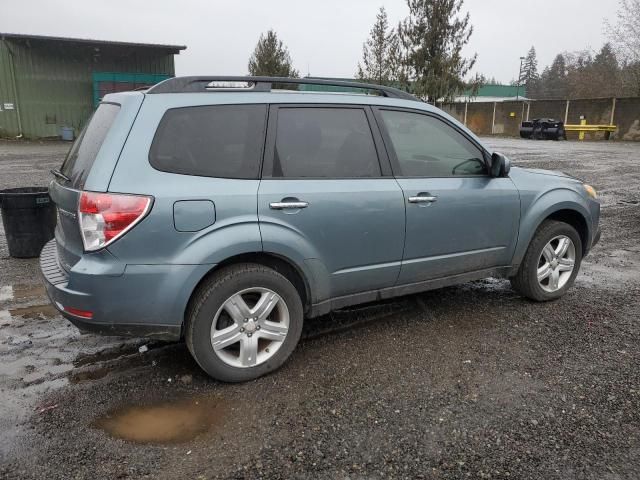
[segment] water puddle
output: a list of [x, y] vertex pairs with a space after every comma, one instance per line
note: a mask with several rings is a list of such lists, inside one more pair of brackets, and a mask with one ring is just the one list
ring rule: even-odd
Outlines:
[[44, 305], [36, 305], [34, 306], [17, 308], [0, 311], [0, 319], [7, 320], [11, 317], [21, 317], [25, 319], [49, 319], [58, 315], [58, 312], [53, 305], [49, 304]]
[[113, 437], [137, 443], [178, 443], [188, 441], [208, 431], [222, 423], [226, 409], [219, 400], [205, 399], [199, 398], [146, 406], [131, 406], [113, 411], [95, 422], [95, 426], [109, 433]]
[[15, 285], [10, 285], [0, 286], [0, 302], [17, 301], [22, 301], [37, 298], [41, 298], [47, 296], [43, 285], [37, 284], [17, 284]]

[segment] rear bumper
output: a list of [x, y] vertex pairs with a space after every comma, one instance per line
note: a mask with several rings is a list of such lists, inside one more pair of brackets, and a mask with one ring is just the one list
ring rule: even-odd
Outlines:
[[121, 324], [105, 324], [93, 322], [89, 320], [71, 315], [63, 311], [57, 307], [61, 314], [83, 333], [91, 333], [108, 336], [146, 337], [161, 340], [176, 341], [181, 338], [181, 326], [159, 325]]
[[[125, 265], [122, 275], [104, 274], [114, 269], [105, 268], [104, 262], [118, 261], [108, 253], [99, 257], [88, 255], [82, 259], [67, 273], [58, 263], [56, 241], [52, 240], [43, 248], [40, 259], [41, 270], [47, 293], [51, 301], [61, 314], [82, 331], [110, 335], [146, 337], [175, 341], [181, 337], [184, 314], [191, 293], [199, 281], [210, 269], [212, 265]], [[91, 312], [91, 319], [69, 313], [67, 308]]]

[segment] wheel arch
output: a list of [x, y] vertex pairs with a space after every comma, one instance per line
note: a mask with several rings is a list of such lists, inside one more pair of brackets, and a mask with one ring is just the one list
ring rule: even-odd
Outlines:
[[291, 282], [298, 292], [300, 296], [305, 314], [309, 311], [312, 301], [311, 286], [307, 277], [299, 266], [294, 262], [287, 258], [273, 253], [261, 252], [248, 252], [232, 256], [213, 266], [200, 280], [192, 290], [184, 310], [183, 319], [183, 332], [187, 313], [195, 294], [202, 284], [204, 283], [221, 269], [230, 266], [245, 263], [252, 263], [262, 265], [271, 268], [287, 278]]
[[591, 215], [583, 200], [576, 192], [566, 189], [559, 189], [548, 192], [537, 199], [522, 218], [519, 237], [512, 264], [516, 270], [519, 266], [534, 236], [544, 221], [553, 220], [564, 222], [575, 228], [580, 236], [582, 243], [582, 256], [587, 254], [589, 247], [589, 240], [592, 236], [591, 227]]
[[589, 232], [588, 224], [586, 218], [581, 213], [576, 210], [570, 209], [562, 209], [554, 212], [545, 218], [543, 221], [552, 220], [559, 221], [568, 224], [574, 228], [575, 228], [579, 235], [582, 243], [582, 256], [585, 256], [588, 248]]

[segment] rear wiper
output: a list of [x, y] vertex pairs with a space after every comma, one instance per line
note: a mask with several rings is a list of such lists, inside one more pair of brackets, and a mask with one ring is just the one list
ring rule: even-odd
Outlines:
[[49, 170], [53, 175], [66, 181], [70, 183], [71, 179], [65, 175], [60, 171], [56, 169]]

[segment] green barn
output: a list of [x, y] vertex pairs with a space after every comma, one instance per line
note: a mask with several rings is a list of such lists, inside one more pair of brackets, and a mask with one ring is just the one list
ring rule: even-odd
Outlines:
[[186, 46], [131, 43], [16, 34], [0, 33], [0, 137], [37, 138], [60, 137], [63, 130], [73, 129], [76, 136], [100, 100], [106, 93], [129, 90], [153, 84], [175, 75], [174, 56], [184, 50]]

